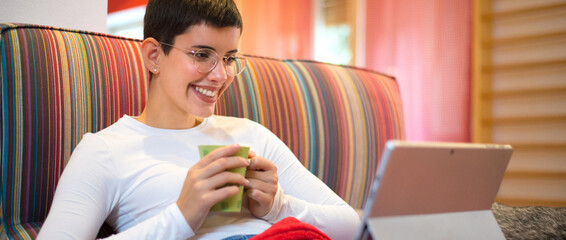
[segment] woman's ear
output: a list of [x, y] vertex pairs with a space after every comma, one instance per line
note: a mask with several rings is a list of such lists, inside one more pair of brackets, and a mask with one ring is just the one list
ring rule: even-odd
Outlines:
[[141, 47], [143, 60], [144, 60], [144, 64], [147, 70], [154, 74], [158, 73], [159, 71], [159, 66], [158, 61], [160, 50], [160, 45], [158, 41], [156, 39], [152, 38], [146, 38], [142, 43]]

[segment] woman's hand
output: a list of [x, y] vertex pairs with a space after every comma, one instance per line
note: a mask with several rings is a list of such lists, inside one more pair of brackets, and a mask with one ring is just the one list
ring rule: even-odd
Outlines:
[[251, 152], [249, 156], [251, 160], [246, 172], [246, 177], [249, 181], [246, 187], [246, 194], [249, 199], [249, 209], [253, 215], [260, 218], [266, 215], [271, 210], [278, 187], [278, 178], [276, 166], [270, 161], [264, 158], [255, 156], [255, 153]]
[[[199, 229], [208, 214], [211, 207], [218, 202], [236, 194], [239, 192], [239, 186], [248, 186], [249, 181], [239, 174], [226, 171], [228, 169], [240, 167], [248, 167], [251, 160], [240, 157], [232, 157], [239, 149], [240, 145], [229, 145], [215, 150], [211, 152], [189, 169], [179, 197], [176, 203], [183, 214], [185, 219], [195, 233]], [[236, 185], [222, 187], [228, 183]]]

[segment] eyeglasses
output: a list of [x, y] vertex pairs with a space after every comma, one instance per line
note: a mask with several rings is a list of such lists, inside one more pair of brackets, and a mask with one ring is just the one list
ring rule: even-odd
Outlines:
[[[183, 50], [170, 44], [159, 42], [161, 44], [171, 47], [180, 51], [188, 55], [193, 59], [193, 63], [198, 72], [203, 73], [209, 73], [215, 68], [218, 63], [219, 56], [214, 50], [210, 49], [203, 48], [186, 52]], [[240, 55], [236, 54], [234, 55], [222, 57], [227, 75], [234, 77], [242, 73], [246, 65], [246, 59]]]

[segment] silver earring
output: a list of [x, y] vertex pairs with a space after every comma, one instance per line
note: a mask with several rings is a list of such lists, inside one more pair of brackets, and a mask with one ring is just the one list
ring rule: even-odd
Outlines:
[[154, 72], [158, 70], [153, 66], [151, 66], [151, 68]]

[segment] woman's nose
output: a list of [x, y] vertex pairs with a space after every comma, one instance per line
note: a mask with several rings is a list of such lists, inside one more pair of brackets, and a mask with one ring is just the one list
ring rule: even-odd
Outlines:
[[226, 68], [226, 67], [223, 61], [219, 61], [209, 74], [208, 77], [210, 80], [214, 81], [223, 82], [227, 80], [229, 76], [227, 73]]

